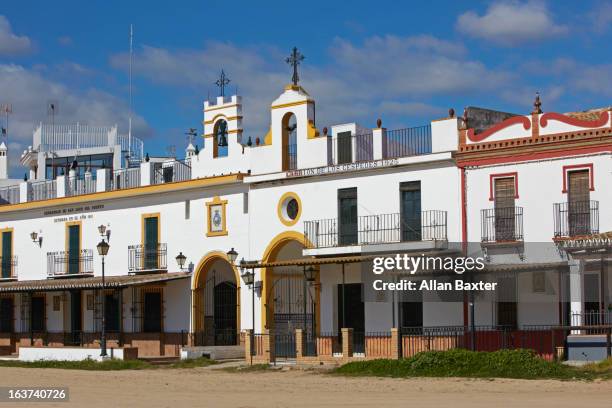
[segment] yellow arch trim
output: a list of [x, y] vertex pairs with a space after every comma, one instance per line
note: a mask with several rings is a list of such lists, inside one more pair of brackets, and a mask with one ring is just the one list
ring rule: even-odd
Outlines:
[[[313, 246], [311, 242], [302, 233], [295, 231], [286, 231], [275, 236], [270, 242], [266, 248], [262, 257], [263, 263], [274, 261], [278, 253], [288, 242], [297, 241], [305, 247], [309, 248]], [[267, 315], [265, 305], [268, 305], [268, 287], [270, 279], [269, 276], [272, 272], [272, 268], [262, 268], [261, 273], [262, 284], [261, 301], [261, 327], [262, 333], [266, 329], [267, 323]], [[317, 321], [320, 321], [319, 316], [317, 316]], [[317, 309], [317, 314], [320, 314]]]
[[230, 262], [226, 253], [221, 251], [210, 251], [202, 257], [198, 263], [192, 278], [192, 328], [193, 332], [204, 329], [198, 327], [198, 309], [200, 298], [200, 294], [204, 288], [204, 284], [200, 285], [200, 282], [205, 282], [205, 281], [209, 266], [217, 260], [224, 260], [231, 266], [235, 276], [237, 291], [236, 301], [237, 311], [237, 334], [239, 334], [241, 330], [241, 324], [240, 320], [241, 310], [240, 306], [241, 302], [241, 295], [240, 291], [241, 287], [241, 280], [239, 272], [235, 265]]

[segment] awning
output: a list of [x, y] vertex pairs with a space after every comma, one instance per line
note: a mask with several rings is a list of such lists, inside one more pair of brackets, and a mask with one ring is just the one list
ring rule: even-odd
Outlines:
[[373, 256], [375, 255], [364, 255], [360, 256], [333, 257], [325, 258], [303, 258], [266, 262], [247, 262], [239, 266], [243, 267], [247, 269], [252, 269], [272, 267], [303, 266], [317, 265], [336, 264], [359, 263], [357, 262], [369, 261], [382, 255]]
[[[102, 289], [102, 277], [86, 277], [84, 278], [61, 278], [41, 280], [14, 281], [8, 282], [0, 282], [0, 293], [30, 292], [37, 291], [55, 291], [79, 289], [93, 290], [94, 289]], [[190, 278], [192, 273], [186, 272], [177, 272], [175, 273], [164, 273], [158, 274], [136, 275], [106, 276], [104, 285], [106, 289], [121, 288], [171, 281], [175, 280]]]

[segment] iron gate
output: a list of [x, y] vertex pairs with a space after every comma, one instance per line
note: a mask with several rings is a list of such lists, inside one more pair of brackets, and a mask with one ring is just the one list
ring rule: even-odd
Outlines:
[[217, 282], [216, 272], [213, 270], [212, 275], [205, 283], [204, 334], [203, 345], [234, 345], [238, 344], [237, 326], [237, 287], [235, 283], [228, 281]]

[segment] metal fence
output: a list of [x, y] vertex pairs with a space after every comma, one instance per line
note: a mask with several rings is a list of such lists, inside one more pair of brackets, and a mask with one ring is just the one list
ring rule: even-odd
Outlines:
[[128, 270], [134, 272], [152, 270], [167, 270], [167, 243], [159, 243], [155, 245], [142, 245], [144, 244], [130, 245], [128, 248]]
[[5, 279], [12, 279], [17, 277], [17, 264], [18, 266], [17, 258], [16, 254], [11, 256], [0, 256], [0, 278]]
[[309, 242], [316, 248], [334, 247], [343, 245], [372, 244], [427, 240], [447, 240], [447, 212], [439, 210], [427, 210], [421, 212], [421, 218], [402, 217], [399, 213], [359, 216], [356, 224], [345, 223], [342, 226], [338, 219], [324, 219], [304, 222], [304, 233]]
[[432, 149], [431, 124], [423, 126], [387, 131], [383, 140], [383, 158], [395, 158], [419, 155], [431, 153]]
[[554, 237], [572, 237], [599, 233], [599, 201], [578, 201], [559, 203], [553, 204], [554, 222]]
[[283, 146], [284, 162], [284, 170], [293, 170], [297, 169], [297, 144], [293, 144], [295, 143]]
[[112, 173], [111, 187], [113, 190], [117, 190], [130, 188], [139, 187], [141, 183], [141, 178], [140, 167], [136, 167], [132, 168], [126, 168], [114, 170]]
[[519, 241], [523, 240], [523, 207], [504, 207], [502, 208], [485, 209], [481, 210], [481, 236], [482, 242], [490, 242]]
[[189, 180], [191, 179], [191, 167], [188, 161], [180, 160], [173, 160], [175, 161], [160, 163], [156, 163], [154, 175], [154, 184], [159, 184]]
[[75, 252], [65, 251], [47, 252], [47, 273], [49, 277], [62, 276], [72, 274], [93, 274], [93, 251], [90, 249], [83, 249]]
[[57, 197], [56, 188], [56, 180], [43, 180], [41, 181], [35, 181], [31, 183], [31, 187], [29, 201], [37, 201], [51, 199]]
[[20, 202], [20, 188], [17, 184], [17, 186], [11, 186], [0, 188], [0, 205], [5, 204], [16, 204]]

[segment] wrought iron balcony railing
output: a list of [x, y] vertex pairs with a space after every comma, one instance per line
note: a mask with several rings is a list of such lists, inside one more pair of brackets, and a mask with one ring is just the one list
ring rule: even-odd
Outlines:
[[323, 248], [354, 245], [365, 245], [414, 241], [447, 240], [447, 212], [438, 210], [421, 211], [421, 217], [405, 217], [398, 213], [363, 216], [359, 216], [356, 223], [346, 222], [336, 219], [324, 219], [304, 222], [305, 235], [309, 242], [315, 248]]
[[159, 243], [155, 245], [140, 244], [136, 245], [130, 245], [128, 248], [128, 268], [130, 272], [158, 271], [163, 270], [167, 270], [167, 247], [166, 243]]
[[383, 158], [394, 158], [412, 156], [427, 154], [432, 152], [431, 124], [423, 126], [401, 129], [387, 131], [386, 136], [383, 140]]
[[0, 279], [17, 279], [17, 255], [11, 256], [0, 256]]
[[554, 237], [572, 237], [581, 236], [599, 233], [599, 201], [578, 201], [559, 203], [553, 204], [554, 226]]
[[73, 275], [89, 275], [93, 274], [93, 249], [83, 249], [79, 251], [65, 251], [47, 252], [47, 272], [49, 277], [59, 277]]
[[481, 209], [481, 238], [482, 242], [515, 242], [523, 240], [523, 207], [499, 207], [491, 209]]
[[159, 163], [155, 163], [154, 184], [159, 184], [189, 180], [191, 179], [191, 166], [189, 160], [174, 160], [169, 162]]

